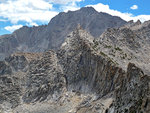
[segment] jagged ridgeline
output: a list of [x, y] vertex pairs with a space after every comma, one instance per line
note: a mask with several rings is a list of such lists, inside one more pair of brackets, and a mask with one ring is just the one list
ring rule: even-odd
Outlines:
[[[13, 37], [14, 33], [19, 32], [23, 29], [30, 30], [30, 35], [27, 42], [31, 44], [30, 39], [32, 39], [35, 47], [27, 45], [26, 41], [23, 43], [16, 41], [19, 45], [15, 47], [21, 51], [22, 51], [21, 47], [27, 47], [26, 52], [16, 52], [17, 50], [11, 51], [9, 56], [0, 62], [0, 113], [76, 113], [150, 113], [150, 82], [149, 71], [150, 37], [149, 33], [150, 27], [150, 22], [141, 23], [139, 21], [135, 23], [131, 21], [127, 23], [118, 17], [113, 17], [104, 13], [98, 13], [92, 8], [81, 8], [80, 10], [73, 12], [61, 13], [51, 20], [48, 26], [34, 27], [32, 28], [24, 27], [14, 32], [13, 34], [9, 35], [7, 39], [13, 38], [17, 40], [17, 35]], [[38, 37], [39, 33], [43, 38], [41, 42], [36, 39], [33, 39], [34, 35]], [[38, 32], [31, 33], [33, 29], [38, 29]], [[44, 45], [48, 42], [48, 47], [41, 46], [42, 42]], [[4, 42], [6, 35], [1, 38]], [[46, 35], [42, 34], [42, 32], [48, 34]], [[52, 50], [46, 50], [50, 48]], [[48, 51], [41, 52], [45, 50]], [[42, 41], [46, 40], [46, 42]]]
[[126, 23], [125, 21], [118, 17], [116, 17], [109, 15], [105, 13], [101, 13], [97, 12], [94, 8], [90, 7], [86, 7], [76, 11], [70, 11], [66, 13], [63, 13], [65, 12], [60, 13], [51, 20], [48, 25], [41, 26], [35, 27], [29, 27], [25, 26], [11, 33], [13, 34], [0, 36], [0, 60], [2, 60], [7, 56], [8, 56], [13, 53], [18, 52], [44, 52], [45, 50], [54, 49], [58, 49], [64, 41], [68, 34], [74, 30], [77, 26], [79, 24], [86, 30], [91, 33], [94, 37], [98, 37], [100, 36], [102, 32], [108, 28], [117, 27], [121, 26]]

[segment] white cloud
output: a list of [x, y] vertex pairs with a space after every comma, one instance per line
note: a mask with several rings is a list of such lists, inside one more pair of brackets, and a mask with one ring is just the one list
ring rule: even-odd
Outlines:
[[23, 25], [15, 25], [11, 26], [7, 26], [3, 29], [7, 29], [5, 30], [12, 32], [16, 30], [17, 29], [21, 28]]
[[20, 21], [23, 21], [30, 25], [33, 23], [36, 23], [37, 21], [46, 24], [44, 23], [48, 23], [51, 19], [52, 18], [58, 14], [59, 13], [56, 8], [54, 12], [54, 9], [53, 4], [59, 4], [59, 8], [61, 11], [65, 11], [65, 12], [69, 10], [73, 11], [78, 9], [81, 8], [77, 6], [77, 2], [80, 2], [84, 0], [0, 0], [0, 19], [6, 19], [12, 23], [12, 24], [16, 24]]
[[65, 5], [68, 4], [78, 2], [84, 1], [82, 0], [49, 0], [50, 3], [59, 4]]
[[133, 10], [139, 9], [138, 8], [138, 6], [136, 5], [134, 5], [129, 8]]
[[73, 11], [80, 9], [80, 7], [70, 6], [64, 6], [62, 7], [61, 7], [64, 12]]
[[29, 24], [27, 25], [29, 26], [38, 26], [38, 24], [34, 22], [33, 22]]
[[50, 3], [54, 4], [58, 4], [59, 5], [59, 9], [64, 12], [70, 11], [74, 11], [80, 9], [80, 7], [76, 4], [82, 1], [85, 1], [83, 0], [49, 0], [50, 2]]
[[7, 1], [6, 1], [2, 3], [0, 3], [0, 17], [6, 18], [14, 24], [18, 23], [20, 21], [24, 21], [28, 23], [33, 23], [35, 21], [40, 21], [44, 23], [50, 22], [48, 21], [53, 17], [59, 13], [55, 11], [52, 11], [53, 5], [51, 4], [48, 3], [50, 2], [43, 0], [9, 0]]
[[143, 22], [149, 20], [150, 20], [150, 15], [141, 15], [135, 16], [131, 13], [123, 13], [119, 11], [111, 9], [110, 9], [109, 5], [105, 5], [101, 3], [94, 5], [89, 5], [86, 7], [90, 6], [94, 8], [96, 9], [94, 10], [97, 10], [99, 12], [104, 12], [114, 16], [118, 16], [127, 21], [131, 20], [138, 21], [136, 20], [141, 20]]
[[0, 19], [0, 22], [6, 22], [8, 20], [4, 19]]
[[0, 2], [6, 2], [8, 0], [0, 0]]
[[75, 2], [73, 2], [66, 5], [63, 5], [60, 7], [62, 11], [66, 12], [69, 11], [74, 11], [80, 9], [80, 6], [79, 8]]
[[132, 17], [134, 21], [135, 19], [135, 21], [140, 20], [142, 22], [150, 20], [150, 15], [140, 15]]

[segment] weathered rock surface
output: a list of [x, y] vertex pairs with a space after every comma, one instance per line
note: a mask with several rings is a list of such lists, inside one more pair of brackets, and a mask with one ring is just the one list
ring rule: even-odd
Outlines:
[[[149, 113], [150, 111], [150, 84], [150, 79], [148, 75], [145, 75], [143, 71], [132, 63], [129, 63], [126, 70], [125, 70], [118, 66], [117, 62], [116, 62], [104, 53], [94, 47], [100, 44], [90, 35], [79, 26], [78, 28], [68, 35], [67, 39], [62, 45], [60, 49], [56, 52], [51, 50], [43, 53], [20, 53], [12, 55], [4, 60], [4, 61], [0, 62], [1, 68], [0, 81], [1, 79], [0, 88], [0, 108], [1, 112], [16, 113], [82, 113], [140, 113], [138, 112]], [[128, 44], [134, 40], [126, 39], [125, 44]], [[129, 48], [134, 50], [137, 47], [127, 46]], [[130, 34], [134, 33], [130, 30], [125, 31]], [[136, 44], [140, 47], [139, 43]]]
[[126, 25], [122, 27], [118, 28], [111, 28], [106, 30], [99, 38], [95, 40], [95, 44], [94, 49], [96, 50], [103, 55], [103, 56], [108, 57], [117, 64], [119, 64], [117, 65], [125, 70], [127, 69], [127, 67], [128, 63], [130, 62], [134, 63], [144, 71], [145, 73], [150, 74], [149, 67], [150, 69], [150, 58], [149, 60], [150, 53], [150, 49], [149, 26], [149, 22], [146, 22], [142, 24], [139, 22], [135, 22], [137, 23], [129, 23]]
[[23, 100], [27, 103], [38, 101], [42, 101], [46, 99], [49, 95], [53, 96], [51, 97], [52, 99], [55, 93], [55, 99], [59, 98], [65, 89], [66, 85], [65, 80], [61, 67], [58, 63], [57, 56], [56, 58], [56, 53], [52, 51], [47, 51], [49, 52], [44, 53], [41, 59], [34, 60], [30, 62], [29, 67], [29, 69], [27, 75], [27, 82], [25, 94], [23, 98]]
[[54, 49], [58, 49], [64, 41], [67, 35], [74, 30], [77, 26], [79, 24], [86, 30], [91, 33], [94, 37], [99, 37], [103, 31], [107, 29], [107, 28], [118, 27], [123, 25], [127, 22], [118, 17], [112, 16], [105, 13], [98, 13], [94, 8], [90, 7], [86, 7], [84, 8], [79, 9], [81, 10], [74, 11], [70, 11], [66, 13], [61, 13], [56, 16], [50, 21], [48, 25], [46, 25], [35, 27], [29, 27], [25, 26], [17, 30], [11, 34], [10, 35], [6, 35], [0, 36], [0, 60], [2, 60], [7, 56], [13, 53], [18, 52], [44, 52], [45, 50]]
[[122, 82], [122, 83], [118, 89], [116, 89], [115, 96], [116, 96], [115, 105], [115, 112], [133, 113], [137, 113], [139, 112], [146, 113], [150, 112], [150, 97], [149, 99], [150, 93], [150, 87], [149, 85], [150, 81], [150, 77], [146, 75], [144, 75], [143, 71], [139, 68], [134, 65], [136, 64], [129, 63], [127, 71], [127, 75]]
[[66, 85], [60, 65], [58, 64], [57, 63], [56, 53], [52, 51], [48, 51], [43, 54], [39, 53], [40, 54], [24, 53], [26, 54], [21, 53], [15, 54], [5, 59], [5, 61], [1, 62], [2, 67], [1, 71], [2, 70], [0, 78], [1, 81], [0, 86], [0, 100], [1, 104], [0, 106], [2, 110], [6, 111], [19, 105], [23, 103], [29, 103], [39, 101], [43, 101], [47, 99], [48, 98], [53, 99], [56, 101], [61, 95], [65, 89], [65, 85]]
[[118, 79], [119, 77], [121, 81], [121, 77], [120, 76], [124, 75], [125, 72], [121, 69], [117, 67], [115, 67], [111, 61], [107, 59], [106, 59], [94, 50], [93, 47], [94, 45], [92, 37], [88, 33], [81, 29], [78, 29], [68, 36], [72, 37], [68, 39], [64, 44], [58, 55], [60, 55], [59, 58], [63, 66], [64, 72], [65, 75], [67, 80], [67, 84], [69, 87], [69, 89], [71, 89], [79, 91], [88, 92], [88, 93], [93, 92], [97, 93], [101, 97], [112, 91], [120, 84]]

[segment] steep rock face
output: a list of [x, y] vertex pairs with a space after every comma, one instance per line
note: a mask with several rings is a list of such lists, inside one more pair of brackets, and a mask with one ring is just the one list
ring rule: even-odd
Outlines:
[[5, 75], [6, 76], [0, 76], [0, 111], [2, 108], [2, 110], [6, 108], [4, 107], [8, 107], [13, 108], [19, 105], [20, 103], [21, 90], [19, 82], [19, 79], [13, 76], [9, 76]]
[[[149, 30], [148, 25], [145, 25], [145, 23], [141, 24], [133, 23], [129, 26], [132, 26], [130, 27], [126, 25], [122, 27], [118, 28], [111, 28], [106, 30], [99, 38], [95, 40], [95, 44], [94, 49], [98, 51], [98, 52], [105, 53], [105, 56], [107, 56], [111, 58], [118, 66], [123, 68], [125, 71], [127, 68], [127, 66], [129, 62], [133, 62], [134, 63], [138, 66], [145, 72], [148, 74], [150, 73], [149, 71], [150, 63], [149, 55], [150, 55]], [[137, 27], [136, 29], [134, 28]]]
[[38, 101], [42, 101], [46, 99], [49, 95], [53, 96], [51, 98], [54, 96], [57, 96], [53, 98], [56, 98], [57, 99], [65, 89], [65, 78], [64, 78], [62, 70], [60, 66], [57, 62], [57, 60], [56, 53], [52, 51], [47, 51], [49, 52], [44, 53], [41, 59], [31, 61], [29, 65], [29, 70], [27, 74], [27, 81], [26, 85], [27, 87], [25, 92], [26, 92], [23, 98], [23, 100], [27, 103]]
[[122, 76], [123, 76], [125, 72], [121, 69], [117, 67], [115, 67], [111, 61], [107, 59], [106, 59], [95, 51], [92, 47], [94, 46], [93, 39], [88, 33], [81, 29], [78, 29], [73, 32], [73, 33], [69, 35], [70, 37], [63, 45], [58, 55], [63, 66], [65, 77], [66, 75], [68, 89], [75, 90], [83, 92], [93, 92], [97, 93], [101, 97], [107, 94], [112, 91], [119, 85], [120, 85], [121, 77]]
[[6, 61], [1, 61], [1, 65], [0, 84], [0, 98], [1, 96], [0, 103], [0, 110], [5, 111], [12, 109], [23, 103], [29, 103], [39, 101], [43, 101], [47, 99], [52, 99], [57, 100], [65, 90], [65, 79], [63, 76], [62, 70], [60, 66], [57, 62], [56, 53], [52, 51], [48, 51], [43, 54], [39, 53], [40, 54], [26, 53], [20, 53], [14, 54], [9, 57], [4, 60]]
[[79, 24], [86, 30], [91, 33], [94, 37], [99, 37], [102, 32], [108, 28], [117, 27], [121, 26], [126, 23], [125, 21], [118, 17], [116, 17], [109, 15], [105, 13], [99, 13], [92, 8], [90, 7], [86, 7], [84, 8], [79, 9], [81, 10], [74, 11], [70, 11], [66, 13], [61, 13], [56, 16], [50, 21], [48, 25], [41, 26], [37, 27], [29, 27], [25, 26], [17, 30], [11, 34], [9, 35], [0, 36], [0, 58], [1, 60], [5, 58], [7, 56], [15, 52], [42, 52], [49, 49], [58, 49], [64, 41], [66, 36], [72, 31], [75, 29], [78, 24]]
[[68, 90], [74, 90], [83, 93], [96, 94], [97, 99], [93, 101], [91, 96], [77, 106], [76, 113], [84, 113], [107, 112], [111, 113], [124, 112], [130, 113], [133, 112], [141, 112], [148, 113], [150, 105], [149, 104], [149, 84], [150, 80], [149, 76], [145, 75], [141, 69], [135, 66], [135, 64], [129, 63], [128, 65], [127, 72], [123, 71], [122, 69], [117, 67], [111, 59], [100, 52], [99, 54], [95, 47], [95, 42], [91, 36], [80, 28], [79, 28], [73, 32], [62, 46], [59, 52], [58, 57], [60, 59], [60, 63], [63, 65], [64, 73], [66, 77], [67, 82]]
[[13, 71], [19, 71], [19, 70], [23, 71], [24, 70], [25, 72], [25, 69], [28, 63], [27, 58], [26, 60], [25, 56], [21, 55], [23, 56], [19, 56], [13, 55], [5, 59], [5, 61], [10, 64], [8, 65], [11, 66]]
[[8, 66], [5, 62], [1, 61], [0, 62], [0, 74], [1, 76], [5, 74], [11, 74], [12, 71], [9, 65]]
[[4, 59], [5, 57], [10, 55], [11, 53], [15, 53], [16, 51], [16, 49], [19, 45], [17, 40], [15, 36], [13, 35], [2, 35], [4, 36], [0, 36], [0, 60]]
[[[149, 76], [145, 75], [143, 71], [132, 63], [129, 64], [126, 72], [121, 68], [117, 67], [117, 64], [108, 56], [106, 54], [96, 50], [97, 43], [96, 40], [79, 26], [78, 28], [70, 34], [66, 40], [62, 45], [60, 50], [58, 52], [50, 51], [35, 54], [31, 53], [20, 53], [12, 55], [4, 60], [6, 61], [1, 62], [2, 70], [0, 75], [1, 81], [0, 87], [2, 87], [0, 94], [2, 98], [0, 106], [0, 111], [8, 111], [8, 107], [11, 112], [18, 113], [51, 113], [100, 113], [115, 113], [119, 112], [123, 113], [125, 112], [129, 113], [140, 112], [149, 113], [150, 104], [149, 95], [150, 97], [149, 86], [150, 81]], [[3, 77], [8, 78], [3, 80]]]
[[139, 68], [134, 65], [136, 64], [129, 63], [127, 71], [127, 75], [122, 82], [122, 83], [118, 89], [117, 89], [115, 93], [116, 98], [115, 103], [115, 112], [119, 112], [132, 113], [141, 112], [146, 113], [150, 112], [150, 98], [149, 100], [150, 92], [150, 87], [149, 85], [150, 81], [150, 77], [146, 75], [144, 75], [143, 71]]
[[23, 88], [22, 86], [24, 82], [22, 78], [24, 74], [18, 71], [26, 71], [24, 70], [27, 65], [28, 65], [26, 60], [24, 56], [19, 56], [21, 57], [14, 55], [13, 55], [11, 56], [4, 61], [1, 61], [1, 66], [0, 83], [0, 110], [5, 111], [5, 109], [10, 108], [8, 109], [13, 108], [14, 108], [20, 104], [21, 102], [20, 98], [22, 94], [22, 88]]
[[77, 106], [77, 113], [107, 113], [105, 112], [110, 113], [149, 113], [150, 111], [150, 102], [149, 95], [150, 97], [149, 88], [150, 90], [149, 86], [150, 80], [149, 76], [145, 75], [141, 69], [135, 66], [135, 64], [129, 63], [127, 71], [127, 73], [125, 73], [125, 76], [122, 76], [121, 83], [122, 84], [117, 87], [116, 88], [114, 92], [108, 93], [102, 97], [93, 101], [91, 99], [87, 99]]

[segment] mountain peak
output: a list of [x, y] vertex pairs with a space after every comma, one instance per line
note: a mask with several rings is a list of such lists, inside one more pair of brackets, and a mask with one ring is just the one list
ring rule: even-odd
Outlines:
[[80, 9], [81, 11], [92, 12], [92, 13], [97, 12], [93, 7], [87, 6], [89, 7], [83, 7]]
[[78, 24], [76, 29], [81, 30], [79, 29], [83, 29], [81, 25], [79, 24]]
[[[49, 49], [53, 49], [55, 50], [59, 49], [69, 33], [76, 29], [78, 24], [80, 24], [84, 30], [85, 30], [94, 37], [97, 38], [108, 28], [118, 27], [123, 25], [127, 22], [119, 18], [113, 16], [100, 13], [99, 13], [92, 7], [84, 7], [79, 10], [75, 11], [71, 11], [66, 13], [60, 13], [52, 19], [51, 20], [48, 25], [44, 26], [32, 27], [23, 27], [15, 31], [12, 35], [8, 36], [4, 36], [4, 37], [0, 42], [4, 46], [0, 46], [0, 53], [2, 54], [0, 57], [0, 59], [4, 59], [1, 56], [4, 56], [4, 57], [13, 53], [16, 51], [27, 52], [41, 52]], [[8, 40], [9, 41], [4, 41], [4, 40]], [[26, 49], [21, 49], [24, 48]]]
[[82, 28], [80, 24], [79, 23], [75, 30], [71, 32], [67, 37], [64, 43], [62, 44], [61, 49], [65, 49], [63, 50], [67, 51], [71, 49], [73, 49], [80, 50], [78, 49], [83, 47], [81, 46], [88, 46], [93, 44], [94, 37], [93, 37], [86, 31]]
[[141, 23], [140, 19], [139, 21], [138, 19], [136, 23], [134, 24], [138, 25], [142, 24]]

